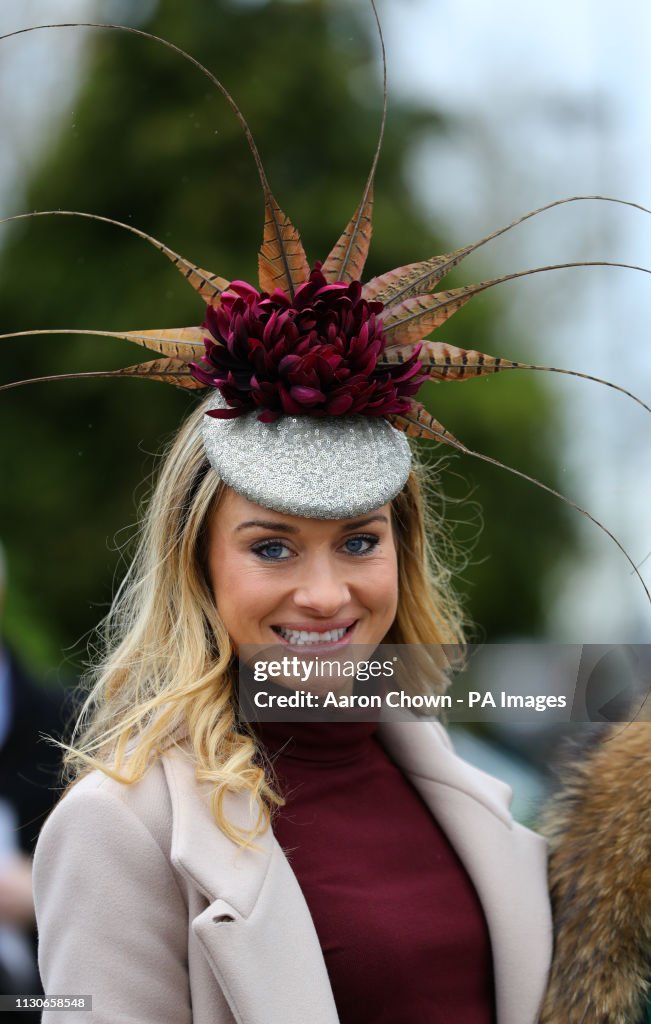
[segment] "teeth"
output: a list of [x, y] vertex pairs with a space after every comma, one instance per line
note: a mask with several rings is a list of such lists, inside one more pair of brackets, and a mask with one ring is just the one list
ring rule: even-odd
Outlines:
[[348, 627], [333, 630], [325, 632], [307, 631], [303, 631], [295, 630], [279, 627], [278, 631], [290, 644], [299, 646], [310, 643], [319, 642], [335, 642], [341, 639], [344, 635]]

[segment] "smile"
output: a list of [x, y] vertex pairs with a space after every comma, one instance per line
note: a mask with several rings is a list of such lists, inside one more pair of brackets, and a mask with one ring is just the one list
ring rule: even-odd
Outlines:
[[335, 645], [340, 642], [351, 633], [356, 624], [357, 620], [347, 626], [343, 626], [325, 631], [295, 629], [279, 626], [273, 626], [274, 631], [287, 643], [292, 646], [301, 646], [314, 643]]

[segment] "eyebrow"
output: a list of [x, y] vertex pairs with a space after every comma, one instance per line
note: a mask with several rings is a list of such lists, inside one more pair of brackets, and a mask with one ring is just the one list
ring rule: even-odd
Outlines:
[[[235, 532], [254, 527], [286, 533], [295, 534], [300, 532], [300, 528], [286, 523], [272, 520], [257, 520], [248, 520], [239, 524], [236, 528]], [[348, 523], [342, 528], [342, 532], [347, 530], [361, 528], [373, 522], [381, 522], [388, 523], [388, 519], [386, 515], [382, 514], [376, 514], [363, 519]]]

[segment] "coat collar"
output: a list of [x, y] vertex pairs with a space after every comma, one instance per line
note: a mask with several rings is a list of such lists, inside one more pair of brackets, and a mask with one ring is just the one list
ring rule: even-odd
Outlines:
[[[181, 748], [175, 748], [163, 761], [172, 802], [173, 824], [171, 858], [178, 870], [202, 891], [211, 904], [191, 924], [228, 998], [236, 1020], [283, 1024], [308, 1020], [316, 1024], [337, 1024], [338, 1020], [327, 972], [310, 914], [293, 871], [270, 829], [256, 840], [256, 850], [237, 848], [215, 825], [211, 812], [209, 784], [195, 782], [193, 759]], [[509, 814], [510, 788], [465, 762], [454, 753], [444, 730], [437, 723], [383, 722], [377, 734], [388, 753], [412, 783], [453, 844], [474, 883], [485, 912], [493, 949], [498, 1024], [534, 1024], [543, 994], [551, 952], [551, 928], [546, 888], [546, 842], [513, 822]], [[249, 829], [256, 812], [244, 795], [227, 795], [225, 811], [234, 824]]]

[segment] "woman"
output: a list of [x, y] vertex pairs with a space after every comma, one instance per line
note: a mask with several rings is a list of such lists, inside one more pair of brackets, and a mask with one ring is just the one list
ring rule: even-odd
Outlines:
[[[158, 40], [191, 61], [220, 89], [240, 120], [260, 174], [266, 212], [258, 288], [204, 271], [134, 226], [99, 217], [152, 243], [179, 269], [208, 307], [203, 326], [111, 334], [156, 352], [156, 359], [100, 376], [129, 375], [212, 392], [179, 432], [162, 469], [136, 558], [107, 621], [105, 653], [66, 759], [71, 785], [43, 828], [35, 854], [34, 879], [43, 984], [48, 994], [92, 994], [94, 1023], [182, 1024], [390, 1023], [535, 1024], [543, 996], [551, 944], [544, 841], [511, 820], [508, 787], [456, 758], [443, 727], [425, 720], [246, 724], [240, 713], [235, 655], [248, 644], [303, 650], [409, 644], [418, 654], [413, 688], [439, 681], [439, 664], [427, 648], [462, 641], [460, 618], [445, 571], [430, 551], [420, 487], [406, 435], [431, 438], [482, 459], [454, 438], [414, 397], [424, 380], [459, 381], [524, 365], [424, 339], [476, 295], [521, 273], [437, 293], [439, 282], [468, 255], [509, 227], [453, 253], [406, 265], [361, 284], [371, 233], [373, 184], [384, 124], [360, 204], [324, 262], [310, 268], [297, 231], [273, 197], [253, 139], [239, 108], [215, 76], [173, 44]], [[45, 1012], [44, 1020], [83, 1022], [87, 1010]]]
[[[347, 624], [352, 642], [438, 644], [460, 639], [459, 615], [443, 569], [429, 553], [417, 468], [402, 464], [397, 495], [387, 497], [386, 475], [373, 478], [374, 507], [361, 515], [352, 488], [347, 517], [296, 515], [302, 474], [324, 466], [305, 437], [305, 416], [262, 425], [253, 415], [228, 421], [205, 417], [215, 397], [189, 417], [169, 452], [148, 512], [138, 554], [109, 618], [108, 649], [67, 764], [76, 779], [43, 827], [33, 865], [42, 975], [46, 993], [92, 993], [94, 1021], [217, 1022], [460, 1021], [535, 1024], [551, 952], [544, 841], [509, 818], [509, 788], [455, 757], [443, 727], [433, 722], [264, 723], [251, 729], [238, 721], [233, 651], [243, 644], [289, 643], [308, 625], [321, 632]], [[213, 467], [216, 439], [223, 427], [245, 432], [250, 459], [244, 481], [266, 505], [225, 484]], [[341, 467], [334, 480], [327, 450], [321, 498], [342, 500], [344, 480], [364, 488], [367, 461]], [[405, 437], [379, 421], [370, 424], [377, 455], [394, 464]], [[272, 428], [295, 453], [280, 491], [267, 439]], [[239, 459], [231, 443], [222, 450], [223, 470], [233, 479]], [[313, 437], [328, 429], [327, 421], [310, 420]], [[268, 825], [269, 809], [286, 800]], [[43, 1017], [66, 1022], [66, 1011]], [[304, 437], [300, 449], [287, 432]], [[276, 780], [267, 760], [275, 756]]]

